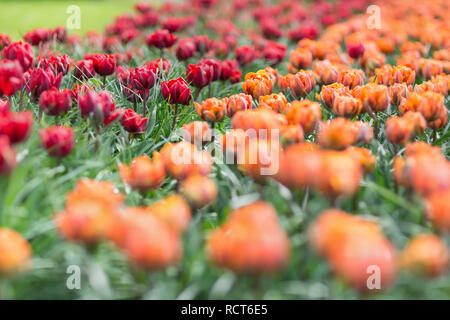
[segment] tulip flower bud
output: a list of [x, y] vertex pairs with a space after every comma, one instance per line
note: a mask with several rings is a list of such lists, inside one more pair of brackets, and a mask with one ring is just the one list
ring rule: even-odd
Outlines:
[[422, 96], [422, 101], [419, 106], [417, 110], [421, 113], [427, 121], [433, 121], [437, 119], [441, 116], [442, 109], [446, 109], [444, 103], [444, 98], [441, 94], [432, 92], [425, 92]]
[[192, 39], [188, 38], [184, 39], [180, 41], [176, 50], [176, 55], [178, 60], [183, 61], [184, 61], [194, 56], [196, 50], [195, 43]]
[[231, 121], [231, 124], [234, 129], [242, 129], [254, 137], [271, 138], [273, 134], [278, 134], [281, 127], [288, 124], [285, 116], [268, 109], [264, 108], [257, 108], [259, 109], [241, 111], [237, 112], [233, 117]]
[[217, 186], [214, 180], [201, 175], [191, 175], [181, 183], [180, 188], [180, 192], [183, 197], [190, 203], [193, 208], [200, 208], [215, 202], [218, 194]]
[[285, 112], [287, 108], [288, 104], [287, 100], [283, 93], [278, 93], [280, 94], [273, 94], [259, 97], [259, 107], [262, 108], [267, 108], [272, 110], [276, 112]]
[[211, 49], [214, 41], [215, 40], [209, 39], [207, 35], [199, 35], [193, 37], [193, 41], [195, 42], [196, 49], [198, 53], [203, 56], [203, 55]]
[[392, 116], [394, 117], [389, 118], [386, 122], [385, 134], [388, 141], [394, 144], [399, 144], [403, 145], [410, 141], [415, 135], [415, 124], [414, 122], [402, 117]]
[[362, 86], [365, 81], [365, 75], [363, 71], [359, 69], [343, 69], [339, 71], [338, 80], [338, 82], [352, 89], [356, 86]]
[[326, 61], [320, 61], [314, 62], [313, 67], [313, 71], [315, 75], [317, 80], [320, 84], [327, 85], [338, 84], [337, 82], [339, 71], [338, 67], [325, 60]]
[[104, 121], [108, 117], [115, 107], [115, 103], [113, 102], [111, 94], [107, 91], [104, 90], [97, 93], [93, 90], [88, 90], [84, 96], [78, 96], [78, 105], [81, 111], [82, 117], [87, 117], [92, 114], [94, 117], [94, 119], [100, 123]]
[[299, 48], [296, 49], [291, 51], [289, 58], [289, 62], [292, 67], [297, 70], [295, 73], [302, 69], [308, 69], [311, 64], [312, 60], [312, 56], [311, 52], [307, 49]]
[[449, 253], [446, 244], [437, 236], [433, 234], [422, 234], [411, 239], [404, 249], [400, 258], [401, 267], [407, 270], [424, 274], [431, 277], [435, 277], [446, 272], [449, 261]]
[[4, 49], [7, 46], [11, 44], [11, 40], [9, 35], [5, 34], [0, 34], [0, 51]]
[[420, 71], [421, 73], [425, 79], [431, 79], [432, 77], [443, 73], [443, 65], [441, 61], [430, 59], [422, 59], [419, 61]]
[[39, 98], [42, 93], [52, 88], [52, 87], [59, 88], [62, 80], [62, 72], [57, 77], [51, 69], [45, 69], [36, 68], [38, 69], [33, 69], [29, 75], [29, 79], [26, 84], [27, 86], [27, 90], [31, 95], [34, 101], [38, 101]]
[[53, 126], [39, 132], [41, 140], [41, 143], [45, 149], [46, 149], [50, 156], [60, 158], [66, 157], [72, 150], [75, 143], [73, 132], [72, 128], [61, 126]]
[[123, 114], [120, 121], [123, 127], [126, 131], [131, 133], [134, 134], [140, 134], [144, 133], [146, 128], [147, 128], [148, 122], [148, 118], [145, 118], [141, 115], [140, 115], [133, 110], [131, 109], [127, 109]]
[[9, 175], [17, 164], [16, 158], [16, 154], [13, 148], [12, 147], [8, 137], [6, 136], [0, 136], [0, 175]]
[[202, 88], [206, 86], [213, 81], [213, 70], [212, 66], [205, 64], [200, 64], [200, 63], [196, 65], [193, 64], [189, 64], [186, 73], [187, 80], [194, 86], [198, 88]]
[[444, 128], [448, 121], [448, 112], [446, 108], [441, 108], [441, 111], [439, 116], [436, 120], [430, 121], [427, 123], [428, 127], [429, 127], [434, 130], [438, 130], [442, 128]]
[[72, 105], [72, 92], [68, 89], [59, 90], [53, 87], [51, 89], [43, 92], [40, 97], [39, 102], [39, 106], [42, 111], [49, 115], [54, 116], [65, 114], [69, 111]]
[[344, 149], [358, 141], [359, 129], [355, 126], [355, 122], [353, 122], [344, 118], [336, 118], [327, 123], [323, 123], [319, 126], [319, 130], [316, 139], [319, 145], [325, 148], [340, 150]]
[[296, 98], [305, 97], [314, 89], [315, 85], [315, 79], [313, 73], [310, 71], [301, 71], [293, 75], [288, 75], [284, 77], [280, 76], [279, 79], [279, 87], [283, 92], [287, 93], [287, 89], [290, 89], [291, 92]]
[[163, 181], [165, 177], [165, 170], [164, 165], [158, 152], [153, 152], [153, 161], [151, 161], [147, 155], [143, 155], [136, 158], [131, 162], [130, 166], [123, 164], [119, 164], [119, 171], [122, 178], [131, 188], [144, 192], [158, 187]]
[[256, 59], [257, 55], [254, 48], [250, 46], [240, 46], [242, 47], [237, 47], [235, 50], [235, 55], [236, 59], [239, 63], [241, 66], [246, 65], [252, 62]]
[[283, 146], [294, 144], [297, 144], [304, 141], [304, 133], [302, 127], [297, 125], [288, 125], [286, 126], [281, 127], [280, 132], [280, 141]]
[[32, 252], [31, 245], [20, 234], [13, 230], [5, 228], [0, 228], [0, 276], [7, 276], [18, 272], [23, 271], [28, 268], [31, 264], [31, 260]]
[[318, 103], [307, 100], [303, 100], [299, 101], [295, 101], [291, 102], [286, 112], [286, 117], [289, 124], [294, 125], [300, 125], [305, 133], [308, 134], [312, 133], [316, 128], [318, 124], [322, 117], [322, 113], [320, 105]]
[[130, 83], [135, 89], [140, 90], [147, 90], [151, 89], [154, 85], [155, 84], [156, 76], [153, 70], [149, 68], [145, 67], [138, 67], [131, 71], [130, 76]]
[[195, 107], [198, 114], [201, 119], [205, 121], [212, 122], [219, 122], [223, 120], [225, 116], [226, 108], [226, 101], [219, 100], [215, 97], [204, 100], [201, 104], [194, 102]]
[[246, 94], [242, 93], [241, 93], [230, 96], [227, 101], [227, 107], [226, 105], [227, 115], [232, 118], [234, 114], [239, 111], [252, 109], [253, 104], [253, 100], [251, 95]]
[[164, 98], [168, 99], [169, 103], [174, 104], [189, 105], [191, 98], [191, 91], [187, 83], [182, 77], [168, 81], [161, 82], [161, 91]]
[[403, 99], [406, 99], [408, 95], [412, 90], [412, 88], [405, 84], [401, 84], [397, 83], [389, 87], [389, 94], [391, 103], [396, 106], [399, 106]]
[[334, 83], [332, 84], [323, 86], [319, 97], [321, 102], [329, 109], [332, 109], [335, 97], [338, 95], [344, 95], [349, 94], [348, 88], [343, 85], [343, 84], [338, 83]]
[[0, 60], [0, 95], [12, 96], [16, 92], [22, 87], [23, 83], [23, 71], [21, 66], [19, 62], [15, 60]]

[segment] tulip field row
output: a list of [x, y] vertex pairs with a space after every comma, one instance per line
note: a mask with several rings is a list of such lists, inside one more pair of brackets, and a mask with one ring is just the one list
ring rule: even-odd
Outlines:
[[61, 27], [28, 30], [19, 42], [0, 32], [0, 299], [450, 299], [449, 253], [450, 211], [449, 113], [450, 51], [449, 3], [445, 0], [432, 0], [419, 4], [413, 1], [340, 0], [336, 1], [187, 0], [154, 4], [142, 1], [135, 4], [132, 11], [118, 16], [101, 31], [91, 31], [81, 36]]

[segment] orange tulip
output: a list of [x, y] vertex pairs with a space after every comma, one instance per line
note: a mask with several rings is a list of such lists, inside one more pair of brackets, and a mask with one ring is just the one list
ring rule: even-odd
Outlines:
[[259, 107], [261, 108], [265, 108], [270, 109], [276, 112], [285, 112], [286, 109], [288, 104], [287, 100], [283, 93], [278, 93], [280, 94], [273, 94], [259, 97]]
[[200, 208], [215, 202], [217, 198], [218, 192], [217, 186], [214, 180], [200, 175], [192, 175], [183, 181], [180, 187], [180, 192], [183, 197], [195, 208]]
[[220, 100], [216, 98], [212, 97], [205, 100], [200, 104], [194, 101], [195, 108], [200, 118], [205, 121], [212, 122], [219, 122], [223, 120], [225, 116], [226, 110], [227, 101], [223, 100]]
[[302, 100], [300, 101], [295, 101], [291, 102], [287, 110], [286, 115], [287, 120], [290, 125], [300, 125], [303, 129], [304, 132], [308, 134], [313, 132], [317, 126], [322, 117], [322, 112], [319, 103], [308, 100]]
[[31, 262], [32, 250], [30, 245], [27, 240], [23, 238], [20, 234], [13, 230], [5, 228], [0, 228], [0, 277], [10, 275], [24, 270], [31, 266]]

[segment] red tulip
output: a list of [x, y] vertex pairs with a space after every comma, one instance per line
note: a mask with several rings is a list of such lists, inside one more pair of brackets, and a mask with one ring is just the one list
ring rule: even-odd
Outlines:
[[32, 70], [29, 74], [29, 78], [26, 84], [28, 92], [32, 95], [33, 100], [37, 101], [42, 93], [43, 92], [48, 90], [53, 87], [59, 88], [61, 83], [62, 77], [61, 72], [57, 77], [51, 69], [45, 69], [37, 68]]
[[158, 13], [153, 11], [149, 11], [137, 16], [137, 22], [138, 26], [143, 28], [152, 27], [156, 25], [158, 23], [159, 17]]
[[7, 136], [0, 136], [0, 175], [6, 175], [10, 174], [16, 165], [16, 154]]
[[165, 20], [161, 22], [161, 26], [165, 29], [172, 33], [179, 31], [185, 27], [186, 25], [185, 20], [184, 18], [176, 17], [170, 17]]
[[57, 26], [57, 27], [50, 31], [51, 38], [56, 40], [58, 42], [65, 42], [67, 39], [67, 32], [65, 28], [61, 26]]
[[242, 72], [240, 70], [236, 69], [234, 70], [233, 70], [230, 78], [230, 82], [231, 84], [238, 83], [241, 81], [242, 77]]
[[29, 43], [34, 46], [38, 46], [39, 44], [47, 42], [50, 38], [50, 33], [48, 29], [41, 28], [37, 28], [37, 29], [26, 32], [23, 37], [25, 41]]
[[179, 61], [184, 61], [194, 56], [196, 49], [195, 43], [192, 39], [188, 38], [187, 38], [180, 41], [176, 50], [176, 55]]
[[12, 43], [4, 48], [3, 53], [4, 58], [10, 60], [18, 60], [21, 65], [24, 71], [28, 70], [33, 64], [33, 52], [32, 48], [30, 44], [20, 41]]
[[104, 119], [104, 124], [107, 125], [108, 125], [119, 119], [123, 116], [124, 112], [124, 109], [120, 108], [117, 108], [110, 112], [109, 116], [108, 117]]
[[91, 60], [85, 59], [77, 62], [75, 67], [74, 74], [76, 78], [81, 79], [88, 79], [94, 77], [95, 73], [93, 61]]
[[356, 59], [360, 58], [364, 53], [365, 49], [363, 44], [361, 43], [353, 44], [351, 43], [347, 45], [347, 49], [348, 53], [351, 58]]
[[63, 126], [53, 126], [39, 132], [42, 145], [46, 149], [50, 156], [60, 158], [65, 157], [70, 154], [73, 148], [75, 142], [74, 137], [73, 131], [71, 128]]
[[0, 50], [3, 50], [4, 47], [8, 46], [11, 42], [10, 36], [6, 34], [0, 34]]
[[43, 92], [40, 97], [39, 102], [40, 109], [49, 115], [54, 116], [64, 114], [68, 112], [72, 105], [72, 92], [68, 89], [64, 89], [60, 91], [54, 87], [49, 90]]
[[152, 60], [147, 63], [146, 67], [150, 69], [154, 70], [155, 73], [160, 73], [164, 71], [166, 73], [170, 71], [171, 65], [170, 61], [166, 59], [162, 59], [160, 58], [156, 60]]
[[115, 104], [109, 92], [104, 90], [97, 93], [93, 90], [88, 90], [84, 96], [78, 96], [78, 105], [81, 111], [82, 116], [85, 117], [90, 116], [88, 115], [93, 114], [95, 120], [99, 122], [103, 122], [110, 114], [115, 108]]
[[152, 88], [154, 86], [155, 82], [156, 76], [153, 70], [149, 68], [144, 66], [145, 67], [138, 67], [131, 71], [130, 76], [131, 85], [138, 90], [148, 90]]
[[136, 134], [140, 134], [144, 133], [148, 123], [148, 118], [145, 118], [138, 114], [133, 110], [131, 109], [127, 109], [124, 113], [121, 119], [121, 123], [125, 130], [131, 133]]
[[208, 38], [208, 36], [206, 35], [201, 35], [199, 36], [195, 36], [193, 39], [196, 46], [196, 50], [202, 55], [207, 52], [212, 48], [213, 44], [213, 40]]
[[0, 96], [3, 95], [11, 96], [22, 87], [23, 81], [23, 71], [21, 66], [18, 61], [5, 60], [1, 60], [0, 63]]
[[69, 71], [70, 65], [70, 58], [66, 55], [57, 55], [55, 56], [51, 56], [47, 58], [42, 58], [39, 62], [39, 67], [45, 69], [50, 68], [55, 74], [62, 73], [64, 76]]
[[0, 134], [8, 136], [9, 140], [13, 143], [18, 143], [24, 141], [28, 136], [31, 130], [33, 119], [32, 113], [29, 111], [22, 112], [16, 113], [11, 112], [1, 115], [0, 116]]
[[253, 47], [249, 46], [240, 46], [242, 47], [237, 47], [235, 50], [235, 55], [236, 59], [240, 65], [244, 65], [248, 64], [252, 62], [256, 59], [257, 55], [255, 50]]
[[236, 60], [225, 60], [221, 62], [221, 72], [220, 79], [224, 81], [230, 79], [232, 75], [234, 70], [238, 69], [238, 64]]
[[116, 68], [116, 60], [114, 56], [113, 55], [103, 54], [94, 54], [92, 61], [93, 59], [94, 68], [95, 72], [101, 76], [107, 76], [113, 74]]
[[164, 30], [158, 29], [151, 35], [147, 37], [146, 42], [149, 47], [155, 47], [161, 49], [170, 47], [177, 41], [178, 37], [177, 37], [172, 34], [167, 30], [163, 29]]
[[188, 67], [186, 71], [187, 80], [194, 86], [198, 88], [202, 88], [206, 86], [212, 81], [213, 75], [213, 70], [211, 66], [204, 64], [200, 64], [200, 63], [196, 65], [194, 64], [189, 64]]
[[191, 91], [187, 83], [182, 77], [168, 81], [163, 81], [161, 84], [161, 90], [163, 97], [169, 101], [172, 104], [189, 105], [191, 98]]

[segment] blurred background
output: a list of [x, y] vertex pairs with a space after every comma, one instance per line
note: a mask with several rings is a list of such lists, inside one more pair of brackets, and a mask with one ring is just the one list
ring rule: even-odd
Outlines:
[[[79, 6], [81, 11], [81, 22], [80, 29], [76, 30], [69, 30], [70, 33], [84, 34], [88, 30], [102, 30], [117, 15], [128, 12], [132, 12], [134, 3], [139, 2], [136, 0], [0, 0], [0, 33], [9, 34], [13, 40], [19, 40], [25, 32], [38, 27], [54, 27], [60, 25], [65, 27], [68, 17], [67, 8], [72, 5]], [[157, 0], [147, 2], [155, 3], [160, 2]]]

